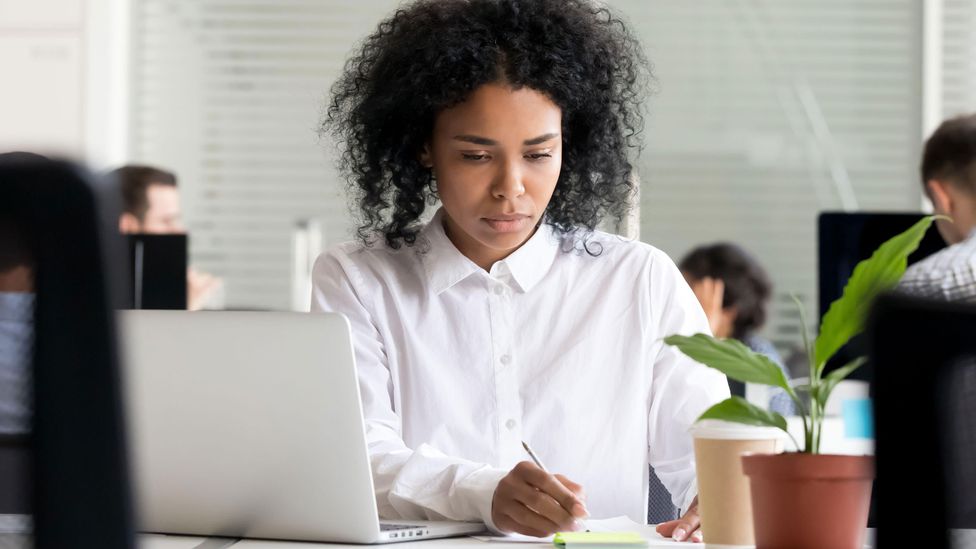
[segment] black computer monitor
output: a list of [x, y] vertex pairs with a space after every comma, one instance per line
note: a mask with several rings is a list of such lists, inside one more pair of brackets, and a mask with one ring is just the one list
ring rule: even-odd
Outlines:
[[128, 246], [128, 266], [130, 270], [131, 290], [128, 308], [139, 309], [187, 309], [187, 236], [183, 234], [128, 234], [126, 238]]
[[976, 529], [976, 414], [976, 306], [922, 300], [901, 296], [883, 296], [878, 301], [869, 322], [868, 336], [869, 356], [876, 365], [872, 387], [874, 405], [877, 473], [875, 486], [876, 520], [878, 544], [882, 549], [903, 546], [913, 525], [922, 525], [927, 547], [950, 547], [946, 529]]
[[[818, 223], [819, 317], [823, 318], [832, 302], [841, 296], [844, 288], [857, 263], [869, 257], [885, 241], [909, 228], [926, 214], [919, 213], [865, 213], [826, 212], [819, 214]], [[828, 363], [826, 371], [831, 371], [868, 352], [863, 336], [858, 336], [838, 351]], [[937, 230], [932, 227], [926, 234], [916, 251], [907, 259], [910, 265], [944, 248], [945, 244]], [[870, 380], [872, 367], [869, 363], [853, 373], [851, 379]]]

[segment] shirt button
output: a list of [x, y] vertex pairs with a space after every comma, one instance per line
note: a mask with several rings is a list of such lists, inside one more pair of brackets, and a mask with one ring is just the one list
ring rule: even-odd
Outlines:
[[508, 419], [505, 424], [506, 428], [510, 430], [514, 429], [516, 425], [516, 421], [513, 419]]
[[504, 288], [502, 285], [498, 285], [494, 287], [494, 293], [497, 295], [502, 295], [504, 292]]
[[510, 355], [507, 354], [500, 357], [500, 361], [502, 365], [508, 365], [511, 363], [511, 359]]

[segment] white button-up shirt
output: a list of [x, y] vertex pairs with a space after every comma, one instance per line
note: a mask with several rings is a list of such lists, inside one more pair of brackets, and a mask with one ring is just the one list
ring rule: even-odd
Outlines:
[[312, 310], [343, 312], [351, 323], [378, 509], [383, 518], [480, 520], [491, 526], [491, 501], [498, 481], [526, 456], [520, 441], [527, 441], [549, 469], [584, 485], [589, 513], [595, 518], [625, 515], [642, 523], [646, 520], [649, 463], [680, 508], [686, 508], [697, 492], [690, 426], [705, 409], [730, 395], [725, 375], [700, 365], [661, 341], [666, 335], [709, 332], [708, 322], [695, 296], [666, 254], [646, 244], [596, 232], [586, 246], [603, 251], [593, 258], [574, 237], [563, 237], [544, 223], [523, 246], [485, 272], [456, 249], [444, 232], [440, 211], [420, 234], [416, 245], [393, 250], [379, 242], [368, 248], [355, 241], [338, 246], [319, 257], [313, 271]]

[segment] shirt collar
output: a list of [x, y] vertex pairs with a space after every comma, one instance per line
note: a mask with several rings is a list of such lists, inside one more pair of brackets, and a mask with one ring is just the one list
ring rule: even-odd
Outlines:
[[507, 265], [509, 271], [514, 279], [524, 292], [528, 292], [540, 282], [550, 270], [559, 249], [559, 239], [551, 226], [542, 221], [532, 237], [514, 252], [500, 262]]
[[[428, 245], [424, 251], [422, 260], [428, 279], [435, 294], [439, 294], [471, 275], [481, 271], [480, 267], [460, 252], [449, 239], [443, 227], [444, 212], [442, 207], [422, 231], [422, 235]], [[496, 263], [491, 270], [495, 273], [498, 263], [504, 264], [511, 276], [523, 292], [527, 292], [540, 282], [549, 270], [559, 249], [559, 241], [552, 227], [542, 222], [533, 236], [508, 257]]]
[[423, 263], [428, 279], [435, 294], [439, 294], [478, 271], [479, 267], [457, 249], [447, 236], [443, 226], [443, 210], [441, 207], [420, 234], [425, 240], [426, 246], [421, 249]]

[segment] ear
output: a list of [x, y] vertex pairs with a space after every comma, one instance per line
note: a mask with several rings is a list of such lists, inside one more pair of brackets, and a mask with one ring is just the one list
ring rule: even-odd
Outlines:
[[951, 215], [954, 204], [953, 198], [947, 184], [939, 180], [932, 179], [926, 182], [926, 189], [929, 197], [933, 204], [935, 212], [941, 214]]
[[423, 149], [420, 154], [419, 158], [421, 165], [427, 168], [432, 168], [433, 164], [431, 156], [429, 143], [425, 143]]
[[130, 213], [126, 212], [120, 215], [119, 220], [119, 231], [124, 234], [141, 232], [141, 223], [136, 216]]

